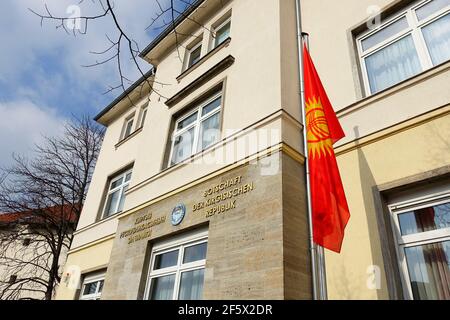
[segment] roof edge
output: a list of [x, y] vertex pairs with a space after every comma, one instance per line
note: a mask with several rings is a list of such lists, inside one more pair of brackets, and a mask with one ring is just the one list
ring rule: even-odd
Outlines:
[[174, 23], [172, 23], [157, 36], [138, 56], [144, 59], [145, 59], [145, 56], [152, 50], [167, 36], [177, 27], [185, 20], [186, 20], [188, 16], [198, 8], [202, 3], [206, 1], [207, 0], [197, 0], [192, 4], [175, 19]]
[[120, 102], [131, 93], [141, 84], [147, 79], [152, 76], [154, 76], [156, 72], [156, 69], [154, 66], [136, 81], [121, 94], [116, 98], [107, 106], [94, 117], [94, 121], [98, 122], [100, 119], [102, 117], [112, 109]]

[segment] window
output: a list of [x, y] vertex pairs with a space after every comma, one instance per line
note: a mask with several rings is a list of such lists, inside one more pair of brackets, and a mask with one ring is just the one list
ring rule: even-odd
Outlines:
[[105, 206], [103, 216], [105, 218], [122, 211], [123, 209], [125, 198], [125, 193], [128, 189], [132, 174], [132, 170], [130, 170], [112, 178], [109, 185], [106, 203]]
[[362, 66], [365, 85], [367, 94], [373, 94], [390, 87], [419, 73], [450, 59], [450, 0], [428, 0], [419, 2], [405, 10], [376, 29], [365, 34], [358, 38], [358, 48]]
[[188, 57], [187, 60], [187, 64], [185, 69], [187, 69], [194, 65], [195, 64], [201, 59], [202, 48], [202, 44], [201, 42], [199, 43], [189, 50], [187, 52]]
[[229, 18], [224, 22], [219, 25], [219, 26], [214, 28], [214, 34], [213, 39], [214, 37], [213, 49], [215, 48], [224, 42], [230, 35], [231, 23], [231, 19]]
[[126, 120], [124, 126], [122, 135], [121, 140], [125, 139], [132, 134], [133, 130], [134, 118], [134, 114]]
[[152, 300], [200, 300], [203, 296], [204, 273], [205, 267], [207, 248], [207, 231], [195, 233], [177, 240], [155, 245], [152, 251], [151, 264], [146, 294], [147, 299]]
[[103, 272], [102, 274], [98, 274], [93, 276], [89, 276], [85, 277], [81, 290], [80, 300], [100, 300], [104, 284], [104, 278], [105, 276]]
[[413, 299], [424, 300], [450, 299], [450, 197], [447, 195], [420, 201], [411, 202], [403, 206], [390, 206], [394, 224], [394, 230], [397, 237], [397, 249], [400, 268], [402, 272], [406, 296]]
[[140, 127], [142, 128], [144, 126], [147, 114], [148, 108], [146, 107], [144, 108], [143, 108], [141, 112], [140, 123]]
[[221, 93], [213, 96], [188, 113], [176, 120], [172, 138], [172, 143], [169, 166], [182, 162], [192, 155], [205, 149], [215, 143], [220, 139], [220, 127], [221, 105], [222, 100]]

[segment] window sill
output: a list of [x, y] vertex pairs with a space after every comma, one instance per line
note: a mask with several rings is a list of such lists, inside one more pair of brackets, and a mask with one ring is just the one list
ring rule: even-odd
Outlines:
[[430, 69], [425, 70], [418, 74], [381, 91], [374, 94], [369, 95], [341, 109], [337, 110], [336, 115], [340, 117], [344, 116], [372, 103], [394, 94], [421, 82], [425, 80], [433, 77], [450, 69], [450, 61], [446, 61]]
[[116, 149], [131, 139], [142, 131], [143, 127], [142, 125], [141, 127], [137, 129], [127, 137], [119, 141], [115, 146]]
[[122, 213], [124, 211], [122, 210], [120, 211], [119, 211], [108, 216], [103, 216], [98, 220], [95, 222], [101, 222], [105, 221], [110, 220], [115, 217]]
[[179, 102], [191, 93], [196, 89], [211, 79], [215, 76], [231, 66], [235, 61], [235, 57], [229, 55], [223, 59], [200, 76], [194, 80], [166, 101], [165, 104], [170, 108]]
[[75, 235], [83, 232], [90, 229], [94, 228], [99, 225], [118, 218], [118, 215], [122, 213], [124, 211], [122, 211], [112, 215], [111, 215], [107, 217], [96, 218], [95, 222], [92, 223], [83, 227], [84, 228], [77, 229], [73, 234]]
[[218, 46], [210, 51], [196, 63], [181, 73], [176, 79], [179, 83], [185, 77], [196, 69], [213, 55], [217, 52], [221, 50], [222, 48], [227, 47], [231, 41], [230, 37], [225, 40]]

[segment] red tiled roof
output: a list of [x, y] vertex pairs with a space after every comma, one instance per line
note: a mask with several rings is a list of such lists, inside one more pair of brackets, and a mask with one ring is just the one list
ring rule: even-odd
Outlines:
[[[27, 211], [12, 213], [6, 213], [0, 214], [0, 224], [5, 224], [23, 221], [27, 220], [31, 220], [33, 218], [37, 218], [35, 222], [40, 218], [42, 219], [37, 212], [32, 210]], [[61, 208], [63, 208], [63, 213], [66, 220], [72, 222], [76, 222], [77, 216], [73, 210], [73, 206], [68, 204], [63, 206], [56, 206], [50, 207], [46, 209], [46, 214], [53, 215], [55, 219], [61, 219]]]

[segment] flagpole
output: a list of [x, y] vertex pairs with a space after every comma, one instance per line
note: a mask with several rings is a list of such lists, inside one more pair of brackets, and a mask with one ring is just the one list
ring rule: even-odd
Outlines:
[[[317, 263], [316, 261], [317, 275], [317, 279], [318, 293], [321, 300], [328, 300], [327, 287], [326, 277], [325, 258], [325, 254], [324, 249], [322, 246], [315, 244], [316, 250], [316, 255]], [[302, 32], [302, 38], [305, 38], [305, 42], [309, 52], [311, 54], [309, 46], [309, 34]], [[304, 130], [304, 136], [306, 136], [306, 130]], [[307, 178], [310, 179], [310, 173]], [[310, 197], [309, 199], [310, 203], [312, 203]], [[311, 221], [311, 227], [313, 224]], [[305, 101], [305, 99], [302, 100]], [[306, 110], [306, 108], [303, 109]]]
[[[311, 198], [310, 171], [308, 157], [308, 151], [306, 125], [306, 108], [305, 97], [304, 76], [303, 72], [304, 68], [303, 60], [303, 36], [308, 36], [307, 34], [302, 32], [301, 19], [301, 9], [300, 0], [296, 0], [295, 4], [296, 8], [297, 37], [299, 70], [301, 110], [303, 118], [303, 138], [305, 162], [306, 182], [307, 209], [309, 229], [309, 241], [311, 260], [312, 279], [313, 299], [316, 300], [327, 300], [326, 285], [326, 277], [325, 272], [323, 248], [318, 250], [318, 246], [314, 243]], [[306, 38], [307, 45], [309, 48], [308, 38]]]

